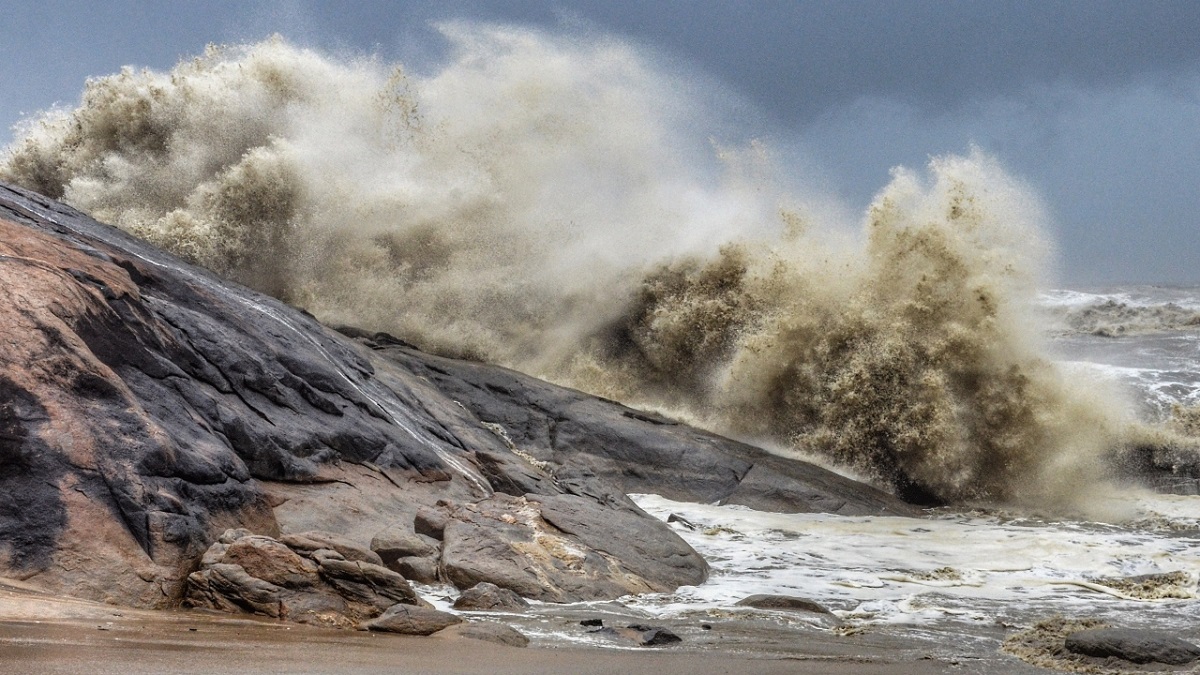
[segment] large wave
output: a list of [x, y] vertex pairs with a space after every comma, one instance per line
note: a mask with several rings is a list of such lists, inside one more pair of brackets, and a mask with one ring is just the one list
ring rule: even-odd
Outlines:
[[1102, 454], [1117, 444], [1124, 413], [1102, 386], [1082, 385], [1044, 357], [1031, 308], [1049, 256], [1038, 199], [982, 152], [933, 159], [925, 173], [899, 170], [871, 204], [860, 238], [839, 238], [822, 201], [782, 191], [765, 144], [725, 148], [697, 132], [721, 124], [720, 101], [618, 40], [558, 36], [518, 28], [453, 24], [442, 27], [453, 48], [444, 68], [421, 78], [373, 59], [338, 59], [275, 39], [247, 46], [213, 48], [169, 72], [127, 71], [88, 81], [80, 106], [31, 120], [3, 156], [0, 175], [73, 204], [202, 265], [307, 309], [326, 321], [389, 331], [432, 351], [494, 361], [627, 402], [670, 409], [718, 430], [834, 461], [916, 500], [1048, 503], [1076, 498], [1102, 478]]

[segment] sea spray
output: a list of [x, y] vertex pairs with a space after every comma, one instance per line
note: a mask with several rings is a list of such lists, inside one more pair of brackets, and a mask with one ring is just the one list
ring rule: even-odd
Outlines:
[[1120, 443], [1121, 409], [1102, 387], [1070, 380], [1044, 356], [1030, 306], [1048, 258], [1037, 199], [981, 152], [932, 160], [928, 178], [900, 169], [870, 207], [861, 244], [834, 237], [821, 201], [784, 194], [762, 176], [766, 146], [716, 150], [693, 130], [711, 127], [718, 106], [617, 40], [561, 38], [526, 29], [452, 24], [443, 28], [455, 49], [442, 70], [423, 78], [372, 60], [339, 60], [274, 39], [242, 47], [216, 47], [166, 73], [130, 70], [88, 81], [81, 105], [30, 122], [4, 156], [0, 175], [71, 203], [220, 273], [301, 306], [327, 321], [393, 332], [434, 351], [498, 362], [632, 403], [678, 409], [718, 430], [829, 458], [917, 501], [1024, 501], [1036, 504], [1074, 503], [1103, 477], [1102, 453]]

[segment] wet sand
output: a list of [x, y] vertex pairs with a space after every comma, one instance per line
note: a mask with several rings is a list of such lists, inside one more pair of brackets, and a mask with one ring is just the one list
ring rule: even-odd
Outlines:
[[235, 674], [298, 673], [488, 673], [505, 674], [544, 673], [652, 673], [659, 675], [703, 673], [755, 674], [760, 673], [898, 674], [1043, 672], [1011, 659], [981, 655], [956, 657], [932, 653], [928, 645], [889, 635], [839, 636], [827, 631], [812, 631], [784, 655], [706, 652], [677, 647], [647, 650], [564, 647], [513, 648], [459, 637], [412, 637], [324, 629], [185, 611], [153, 612], [52, 597], [10, 584], [0, 584], [0, 673], [104, 674], [125, 675], [224, 673]]

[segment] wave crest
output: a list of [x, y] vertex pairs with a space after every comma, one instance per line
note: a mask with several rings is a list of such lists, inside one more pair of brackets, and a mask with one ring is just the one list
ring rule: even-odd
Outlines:
[[1094, 487], [1103, 452], [1114, 445], [1123, 416], [1103, 387], [1079, 387], [1043, 356], [1030, 309], [1049, 251], [1041, 233], [1044, 214], [1031, 192], [980, 152], [932, 160], [928, 177], [900, 169], [869, 209], [859, 244], [833, 237], [821, 200], [795, 198], [761, 177], [772, 165], [765, 145], [717, 153], [693, 131], [710, 125], [711, 103], [618, 41], [565, 39], [523, 29], [455, 24], [443, 28], [455, 48], [446, 67], [421, 79], [373, 60], [341, 61], [273, 39], [256, 45], [213, 49], [167, 73], [129, 70], [89, 81], [79, 108], [46, 115], [5, 152], [0, 175], [88, 211], [196, 262], [305, 308], [324, 320], [392, 332], [434, 351], [498, 362], [632, 403], [678, 409], [718, 430], [832, 458], [917, 501], [1068, 501]]

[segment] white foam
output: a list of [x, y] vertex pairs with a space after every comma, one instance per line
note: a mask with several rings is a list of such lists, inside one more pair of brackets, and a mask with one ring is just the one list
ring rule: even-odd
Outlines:
[[858, 624], [894, 623], [919, 624], [935, 621], [980, 621], [1000, 615], [1042, 616], [1057, 613], [1124, 611], [1179, 614], [1179, 600], [1135, 600], [1097, 583], [1098, 579], [1184, 571], [1190, 580], [1184, 592], [1194, 597], [1200, 570], [1200, 558], [1194, 555], [1198, 532], [1180, 533], [1200, 504], [1200, 498], [1150, 496], [1131, 493], [1116, 498], [1143, 516], [1134, 527], [1080, 522], [1048, 522], [957, 514], [925, 519], [894, 517], [844, 517], [825, 514], [781, 514], [758, 512], [742, 507], [679, 503], [654, 495], [634, 495], [635, 501], [650, 514], [663, 519], [675, 512], [698, 526], [695, 531], [676, 525], [676, 531], [709, 561], [713, 571], [707, 583], [659, 596], [642, 596], [633, 601], [641, 608], [663, 615], [731, 608], [736, 601], [757, 592], [808, 597], [830, 608], [845, 621]]

